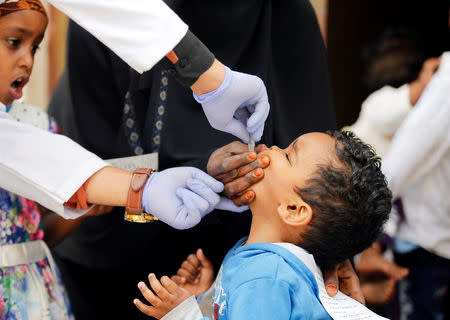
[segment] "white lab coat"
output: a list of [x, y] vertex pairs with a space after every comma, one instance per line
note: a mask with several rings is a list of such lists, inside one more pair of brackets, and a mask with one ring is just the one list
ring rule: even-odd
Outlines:
[[[63, 203], [67, 201], [91, 175], [108, 164], [66, 137], [50, 133], [16, 121], [5, 112], [5, 106], [0, 103], [0, 166], [0, 187], [25, 197], [36, 201], [66, 218], [75, 218], [86, 212], [82, 210], [73, 210], [63, 207]], [[180, 42], [188, 30], [187, 25], [160, 0], [49, 0], [49, 2], [62, 11], [95, 36], [137, 71], [141, 73], [150, 69]]]
[[162, 1], [157, 0], [47, 0], [53, 5], [67, 15], [113, 51], [135, 70], [141, 73], [150, 69], [175, 47], [186, 34], [189, 27]]

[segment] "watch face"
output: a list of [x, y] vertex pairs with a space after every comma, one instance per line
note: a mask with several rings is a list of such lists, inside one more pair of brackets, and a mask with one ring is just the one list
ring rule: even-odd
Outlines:
[[139, 214], [128, 214], [126, 211], [124, 215], [124, 220], [127, 221], [137, 223], [148, 223], [159, 220], [157, 218], [150, 214], [145, 213]]

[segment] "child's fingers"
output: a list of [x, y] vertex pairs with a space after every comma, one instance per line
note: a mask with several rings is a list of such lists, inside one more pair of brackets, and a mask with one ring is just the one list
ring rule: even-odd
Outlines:
[[139, 282], [138, 285], [138, 287], [140, 291], [146, 300], [154, 306], [158, 306], [161, 301], [146, 285], [144, 282]]
[[185, 278], [178, 275], [174, 275], [171, 277], [172, 281], [173, 281], [179, 285], [179, 286], [183, 286], [186, 282], [186, 279]]
[[185, 269], [191, 273], [194, 274], [198, 271], [197, 270], [196, 266], [191, 263], [190, 261], [186, 260], [182, 262], [181, 268]]
[[186, 279], [186, 281], [194, 281], [196, 276], [186, 270], [182, 268], [181, 268], [177, 270], [177, 275]]
[[202, 267], [209, 268], [213, 268], [211, 261], [205, 256], [202, 249], [198, 249], [196, 253], [196, 255], [198, 258], [202, 266]]
[[189, 261], [191, 265], [196, 269], [201, 266], [201, 265], [200, 261], [196, 255], [197, 254], [190, 254], [187, 259], [188, 263]]
[[160, 299], [163, 300], [167, 300], [169, 297], [169, 293], [161, 284], [154, 274], [149, 274], [149, 276], [148, 276], [151, 287], [155, 292]]
[[173, 295], [180, 287], [173, 281], [168, 277], [167, 276], [163, 276], [161, 279], [161, 283], [168, 292]]
[[139, 299], [134, 299], [133, 302], [140, 311], [147, 315], [152, 317], [156, 316], [155, 308], [154, 307], [143, 304]]

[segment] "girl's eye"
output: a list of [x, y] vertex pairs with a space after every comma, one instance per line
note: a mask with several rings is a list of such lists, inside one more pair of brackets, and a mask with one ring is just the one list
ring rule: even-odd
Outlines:
[[14, 47], [18, 46], [20, 44], [20, 40], [16, 39], [9, 39], [7, 40], [8, 44], [9, 44]]
[[285, 153], [286, 158], [289, 163], [291, 163], [289, 157], [288, 153]]

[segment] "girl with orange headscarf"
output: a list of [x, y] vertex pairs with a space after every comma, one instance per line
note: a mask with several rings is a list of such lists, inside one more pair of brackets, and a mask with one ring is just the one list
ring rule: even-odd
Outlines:
[[[41, 216], [36, 203], [0, 188], [0, 320], [11, 319], [69, 319], [73, 318], [70, 311], [68, 300], [49, 250], [43, 241], [44, 235], [41, 220]], [[33, 107], [11, 103], [22, 96], [22, 90], [28, 81], [33, 67], [34, 55], [43, 37], [47, 24], [47, 16], [44, 8], [39, 0], [0, 0], [0, 101], [5, 101], [10, 113], [14, 118], [21, 114], [33, 113], [33, 118], [35, 123], [37, 112]], [[54, 126], [47, 116], [41, 116], [41, 128], [52, 131]], [[24, 154], [32, 160], [33, 154]]]

